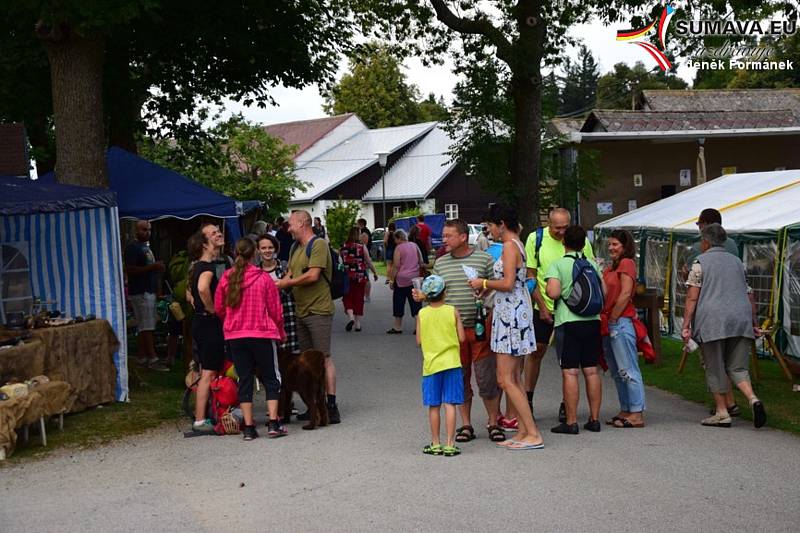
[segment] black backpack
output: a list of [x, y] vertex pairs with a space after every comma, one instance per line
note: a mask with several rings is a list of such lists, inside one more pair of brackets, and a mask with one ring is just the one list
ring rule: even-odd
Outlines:
[[599, 314], [603, 307], [604, 300], [601, 281], [596, 270], [585, 256], [576, 254], [574, 256], [569, 254], [564, 256], [574, 259], [572, 275], [572, 289], [567, 299], [561, 298], [570, 310], [578, 316], [593, 316]]
[[[349, 292], [349, 279], [347, 274], [340, 266], [340, 261], [339, 254], [328, 243], [328, 247], [332, 260], [332, 266], [333, 274], [331, 279], [328, 279], [324, 269], [322, 269], [321, 275], [329, 285], [331, 296], [333, 300], [340, 299]], [[308, 243], [305, 249], [306, 257], [310, 259], [314, 241], [319, 238], [315, 236]], [[293, 255], [297, 245], [295, 241], [290, 250], [290, 257]], [[303, 272], [304, 274], [307, 270], [307, 267]]]

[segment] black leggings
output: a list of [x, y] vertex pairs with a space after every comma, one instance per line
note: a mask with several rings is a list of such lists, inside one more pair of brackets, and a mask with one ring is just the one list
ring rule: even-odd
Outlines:
[[275, 341], [271, 339], [259, 338], [242, 338], [229, 340], [229, 350], [237, 373], [239, 377], [238, 392], [240, 403], [251, 403], [253, 398], [254, 374], [257, 374], [259, 379], [266, 388], [266, 400], [278, 400], [280, 395], [281, 379], [278, 367]]

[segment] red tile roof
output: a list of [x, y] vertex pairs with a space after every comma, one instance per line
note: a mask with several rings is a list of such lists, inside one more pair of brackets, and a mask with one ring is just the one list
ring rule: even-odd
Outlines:
[[265, 130], [270, 134], [280, 138], [288, 145], [297, 145], [298, 147], [295, 157], [301, 154], [334, 129], [353, 115], [353, 113], [346, 114], [323, 118], [283, 123], [265, 126]]
[[0, 124], [0, 176], [29, 176], [29, 164], [26, 133], [23, 125], [19, 123], [13, 123], [11, 124]]

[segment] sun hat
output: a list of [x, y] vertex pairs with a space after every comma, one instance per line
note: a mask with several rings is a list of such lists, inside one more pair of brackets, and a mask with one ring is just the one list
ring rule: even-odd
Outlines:
[[424, 279], [420, 290], [429, 298], [433, 298], [439, 296], [445, 289], [445, 283], [443, 278], [438, 275], [430, 275]]

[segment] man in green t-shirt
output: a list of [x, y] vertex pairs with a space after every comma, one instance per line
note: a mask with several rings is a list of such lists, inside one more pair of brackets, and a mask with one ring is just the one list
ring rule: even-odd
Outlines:
[[[545, 293], [546, 280], [545, 275], [552, 264], [563, 257], [566, 252], [563, 241], [565, 233], [571, 222], [570, 212], [563, 208], [554, 208], [549, 214], [547, 227], [542, 228], [541, 234], [542, 242], [538, 243], [538, 232], [534, 231], [526, 239], [527, 277], [536, 279], [536, 288], [533, 292], [534, 310], [533, 317], [535, 336], [537, 343], [537, 351], [527, 357], [524, 366], [524, 378], [529, 404], [531, 404], [540, 371], [541, 361], [548, 347], [553, 331], [553, 318], [554, 302]], [[584, 255], [589, 259], [595, 258], [588, 240], [583, 248]], [[563, 422], [564, 410], [563, 402], [558, 416]]]
[[[297, 331], [300, 350], [315, 349], [325, 353], [327, 404], [330, 424], [340, 423], [340, 416], [336, 401], [336, 370], [331, 355], [331, 332], [334, 310], [334, 306], [330, 291], [330, 283], [333, 273], [332, 257], [326, 240], [314, 236], [311, 215], [306, 211], [300, 210], [292, 213], [289, 219], [289, 231], [297, 243], [292, 249], [289, 257], [288, 268], [289, 274], [275, 283], [279, 289], [291, 289], [295, 300], [297, 319]], [[297, 418], [307, 419], [308, 411]], [[311, 242], [310, 254], [306, 251]]]
[[[600, 432], [599, 412], [601, 400], [601, 378], [596, 368], [601, 350], [600, 315], [583, 316], [575, 313], [568, 307], [565, 300], [570, 296], [573, 286], [573, 267], [586, 243], [586, 232], [581, 226], [570, 226], [565, 232], [563, 241], [566, 252], [565, 256], [552, 263], [545, 275], [547, 296], [557, 302], [555, 306], [555, 336], [556, 350], [562, 372], [565, 421], [550, 430], [554, 433], [578, 434], [577, 409], [579, 394], [578, 375], [581, 368], [584, 377], [590, 410], [590, 417], [584, 428], [590, 431]], [[593, 260], [589, 260], [597, 272], [598, 278], [602, 280], [599, 270]]]

